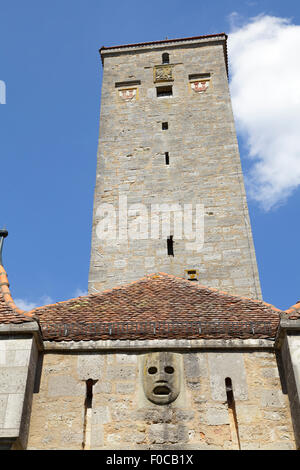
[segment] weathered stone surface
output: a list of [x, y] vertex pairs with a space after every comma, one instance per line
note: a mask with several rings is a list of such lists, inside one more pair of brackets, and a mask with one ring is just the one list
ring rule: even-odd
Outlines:
[[95, 384], [94, 389], [93, 388], [95, 394], [104, 393], [108, 393], [108, 394], [112, 392], [112, 385], [110, 382], [106, 382], [99, 381]]
[[28, 372], [26, 367], [13, 367], [15, 368], [7, 367], [1, 367], [0, 380], [0, 389], [2, 393], [9, 394], [20, 393], [25, 390], [27, 377]]
[[211, 393], [214, 400], [219, 401], [226, 401], [227, 399], [225, 387], [225, 380], [227, 377], [231, 378], [233, 389], [235, 400], [246, 400], [248, 395], [248, 390], [245, 369], [243, 358], [243, 354], [232, 352], [225, 354], [221, 352], [216, 353], [210, 352], [208, 354], [208, 359], [210, 374]]
[[173, 417], [173, 412], [171, 408], [167, 407], [161, 407], [159, 408], [155, 407], [157, 408], [152, 408], [140, 409], [136, 411], [132, 414], [132, 419], [136, 421], [142, 421], [148, 423], [162, 423], [160, 422], [166, 423], [171, 422]]
[[48, 384], [48, 397], [57, 397], [62, 396], [60, 397], [85, 396], [85, 390], [86, 388], [85, 383], [81, 383], [77, 381], [72, 377], [68, 375], [56, 375], [49, 377]]
[[[98, 352], [103, 358], [103, 375], [93, 387], [91, 418], [87, 423], [90, 434], [91, 449], [142, 449], [144, 445], [149, 449], [238, 449], [235, 425], [227, 405], [227, 397], [225, 389], [225, 377], [230, 374], [234, 388], [237, 419], [241, 448], [257, 449], [264, 448], [295, 448], [293, 431], [287, 397], [282, 392], [279, 379], [264, 377], [264, 371], [276, 369], [276, 357], [271, 351], [258, 356], [256, 350], [246, 349], [233, 353], [230, 349], [220, 352], [220, 356], [206, 349], [200, 353], [191, 351], [188, 356], [195, 356], [188, 363], [190, 377], [183, 376], [183, 386], [186, 390], [185, 401], [178, 406], [176, 401], [168, 405], [152, 405], [140, 407], [139, 394], [143, 393], [139, 370], [141, 361], [131, 360], [128, 364], [126, 357], [113, 352]], [[84, 380], [78, 380], [78, 358], [81, 352], [68, 355], [47, 353], [44, 357], [44, 371], [41, 378], [39, 393], [34, 394], [34, 399], [30, 430], [29, 448], [46, 449], [81, 449], [83, 440], [86, 386]], [[213, 394], [212, 381], [215, 377], [217, 369], [223, 374], [224, 380], [220, 386], [224, 387], [225, 396], [218, 400]], [[243, 391], [245, 378], [247, 382], [247, 396], [238, 394], [239, 389]], [[58, 367], [62, 361], [68, 373], [69, 380]], [[194, 374], [202, 373], [202, 364], [207, 366], [205, 374], [194, 378]], [[55, 392], [53, 396], [49, 396], [48, 391], [49, 386]], [[186, 357], [186, 348], [181, 354]], [[196, 387], [189, 387], [192, 382]]]
[[226, 406], [218, 405], [220, 406], [211, 406], [206, 412], [205, 416], [205, 420], [206, 424], [211, 425], [217, 426], [218, 425], [225, 425], [229, 424], [229, 419], [228, 410]]
[[122, 365], [123, 366], [112, 366], [108, 368], [107, 373], [107, 378], [113, 380], [126, 380], [126, 381], [130, 380], [134, 380], [136, 376], [136, 369], [135, 367]]
[[137, 362], [137, 358], [136, 354], [130, 353], [126, 353], [128, 354], [118, 354], [116, 355], [116, 359], [117, 363], [128, 364], [136, 364]]
[[261, 406], [267, 408], [272, 407], [276, 408], [280, 408], [284, 406], [284, 401], [283, 403], [282, 397], [279, 391], [280, 390], [263, 390], [261, 396]]
[[116, 384], [116, 392], [118, 393], [125, 394], [130, 393], [134, 391], [136, 387], [134, 382], [126, 383], [121, 382]]
[[78, 356], [78, 378], [81, 380], [86, 380], [90, 379], [97, 380], [102, 378], [103, 373], [104, 357], [98, 354], [84, 354]]
[[151, 424], [149, 431], [149, 437], [150, 443], [156, 444], [186, 442], [188, 441], [188, 435], [186, 426], [180, 425], [176, 426], [176, 425], [162, 423], [160, 424]]
[[204, 354], [197, 354], [189, 355], [191, 354], [186, 354], [183, 356], [184, 360], [184, 367], [185, 373], [187, 378], [205, 377], [208, 375], [208, 371], [206, 355]]
[[[229, 292], [259, 299], [261, 295], [238, 148], [234, 127], [223, 48], [222, 44], [190, 44], [190, 48], [178, 43], [173, 45], [169, 50], [174, 76], [172, 97], [157, 97], [156, 85], [153, 80], [153, 68], [161, 63], [161, 50], [154, 48], [133, 48], [127, 53], [124, 49], [105, 57], [102, 89], [98, 162], [94, 204], [92, 243], [89, 282], [89, 292], [102, 290], [134, 280], [156, 271], [162, 271], [184, 278], [186, 269], [198, 269], [201, 274], [201, 284], [219, 288], [223, 280]], [[177, 214], [181, 213], [185, 203], [192, 204], [195, 218], [196, 204], [204, 204], [204, 245], [202, 250], [191, 249], [185, 244], [190, 241], [174, 234], [174, 257], [167, 255], [166, 236], [151, 237], [150, 225], [139, 226], [139, 214], [129, 216], [124, 229], [119, 221], [119, 195], [126, 196], [128, 209], [133, 204], [144, 204], [150, 222], [151, 218], [151, 203], [178, 204]], [[112, 204], [118, 213], [116, 227], [111, 220], [107, 225], [109, 232], [117, 235], [114, 240], [99, 238], [98, 225], [103, 218], [98, 211], [102, 203]], [[139, 77], [140, 83], [132, 100], [121, 99], [118, 83], [131, 80], [131, 76]], [[203, 93], [196, 93], [191, 86], [188, 74], [211, 73], [208, 89]], [[162, 130], [162, 122], [168, 122], [168, 130]], [[139, 239], [133, 239], [134, 228], [139, 234]], [[169, 153], [169, 164], [166, 165], [165, 151]], [[168, 236], [175, 230], [171, 223]], [[120, 241], [120, 235], [128, 237]]]
[[103, 406], [101, 407], [97, 406], [99, 407], [93, 409], [92, 412], [92, 426], [106, 423], [111, 421], [109, 406]]
[[0, 429], [4, 424], [4, 423], [6, 412], [7, 403], [8, 399], [8, 395], [6, 394], [2, 394], [4, 395], [0, 395]]
[[27, 443], [32, 397], [38, 352], [34, 337], [26, 339], [21, 337], [16, 339], [8, 336], [0, 336], [0, 343], [0, 436], [3, 440], [7, 438], [13, 438], [13, 447], [17, 449], [22, 449], [26, 448]]
[[274, 367], [272, 368], [267, 368], [263, 369], [262, 373], [264, 377], [269, 378], [278, 378], [279, 376], [278, 369]]

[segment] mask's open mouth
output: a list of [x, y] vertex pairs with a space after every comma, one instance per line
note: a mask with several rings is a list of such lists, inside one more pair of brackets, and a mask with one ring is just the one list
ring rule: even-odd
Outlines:
[[165, 396], [169, 395], [171, 391], [170, 390], [167, 386], [163, 385], [159, 385], [161, 386], [156, 386], [153, 391], [154, 395]]

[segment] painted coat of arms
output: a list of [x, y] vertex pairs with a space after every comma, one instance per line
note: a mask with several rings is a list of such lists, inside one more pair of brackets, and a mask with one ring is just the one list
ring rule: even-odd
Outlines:
[[209, 86], [209, 80], [201, 80], [197, 81], [191, 82], [191, 87], [195, 92], [200, 93], [205, 92]]
[[127, 89], [119, 90], [119, 95], [122, 100], [127, 101], [131, 101], [135, 99], [136, 99], [137, 91], [137, 89], [135, 88], [130, 88], [132, 89]]

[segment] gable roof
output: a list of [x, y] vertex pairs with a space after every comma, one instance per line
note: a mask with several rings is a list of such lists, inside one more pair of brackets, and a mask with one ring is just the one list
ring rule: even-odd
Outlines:
[[17, 324], [36, 321], [31, 314], [23, 311], [16, 306], [12, 298], [9, 288], [9, 284], [6, 272], [2, 265], [0, 265], [0, 324]]
[[[30, 313], [38, 318], [44, 339], [57, 341], [113, 339], [210, 338], [274, 338], [279, 324], [281, 311], [267, 303], [224, 293], [187, 280], [163, 273], [149, 275], [134, 282], [99, 293], [92, 294], [34, 309]], [[178, 326], [170, 329], [168, 324]]]

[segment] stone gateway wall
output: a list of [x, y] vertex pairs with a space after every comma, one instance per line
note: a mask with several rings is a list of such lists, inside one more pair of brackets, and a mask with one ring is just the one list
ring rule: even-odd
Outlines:
[[[202, 350], [198, 352], [128, 352], [124, 353], [96, 352], [45, 353], [39, 386], [34, 393], [30, 426], [28, 449], [245, 449], [294, 449], [295, 445], [288, 400], [280, 381], [275, 355], [273, 351], [239, 350], [214, 351]], [[161, 381], [158, 396], [153, 396], [152, 381], [156, 385], [156, 380]], [[164, 388], [172, 388], [172, 401], [168, 404]], [[231, 379], [232, 393], [227, 379]]]

